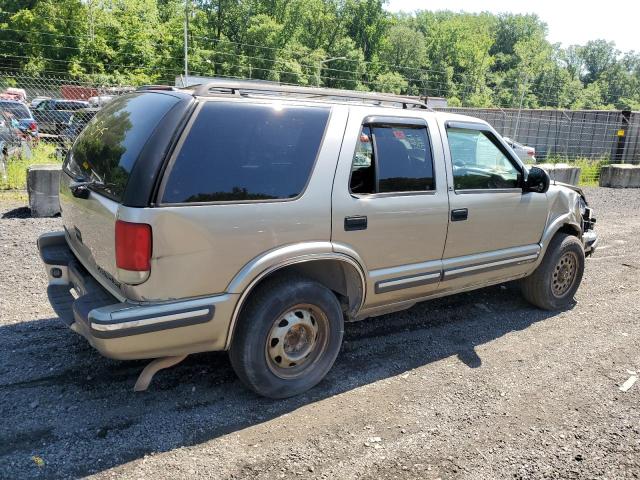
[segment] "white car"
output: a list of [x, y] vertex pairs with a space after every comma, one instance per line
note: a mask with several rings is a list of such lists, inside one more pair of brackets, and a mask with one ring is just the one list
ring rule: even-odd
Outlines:
[[515, 152], [519, 159], [526, 163], [529, 162], [536, 162], [535, 153], [535, 148], [528, 146], [523, 145], [513, 140], [508, 137], [502, 137], [505, 141]]

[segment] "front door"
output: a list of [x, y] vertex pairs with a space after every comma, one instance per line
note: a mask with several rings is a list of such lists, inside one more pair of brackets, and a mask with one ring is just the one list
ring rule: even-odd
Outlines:
[[442, 148], [435, 120], [406, 115], [390, 116], [370, 116], [366, 109], [352, 108], [349, 118], [334, 182], [332, 204], [332, 240], [334, 244], [355, 251], [365, 266], [368, 278], [366, 308], [419, 297], [436, 289], [441, 278], [441, 260], [446, 238], [449, 208]]
[[453, 289], [512, 277], [528, 271], [540, 252], [539, 244], [547, 219], [547, 197], [545, 193], [522, 192], [524, 166], [504, 147], [493, 130], [482, 124], [449, 122], [441, 127], [445, 143], [445, 154], [449, 176], [450, 220], [443, 260], [444, 275], [442, 289]]

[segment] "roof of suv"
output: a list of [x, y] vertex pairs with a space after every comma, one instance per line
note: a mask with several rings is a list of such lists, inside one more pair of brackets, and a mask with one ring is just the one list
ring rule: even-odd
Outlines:
[[238, 99], [256, 98], [261, 100], [311, 102], [317, 102], [352, 106], [391, 109], [399, 109], [436, 116], [444, 120], [488, 124], [483, 119], [452, 113], [434, 111], [418, 98], [406, 97], [390, 94], [335, 89], [281, 85], [273, 83], [252, 81], [215, 80], [208, 83], [184, 88], [161, 86], [146, 86], [139, 90], [187, 94], [195, 97], [217, 99], [221, 98]]

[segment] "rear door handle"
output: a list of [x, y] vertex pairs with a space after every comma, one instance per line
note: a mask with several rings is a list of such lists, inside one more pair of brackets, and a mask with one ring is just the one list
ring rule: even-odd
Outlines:
[[346, 231], [367, 230], [367, 216], [348, 216], [350, 217], [345, 217], [344, 222], [344, 230]]
[[463, 221], [468, 219], [468, 211], [467, 207], [462, 209], [455, 209], [451, 211], [451, 221]]

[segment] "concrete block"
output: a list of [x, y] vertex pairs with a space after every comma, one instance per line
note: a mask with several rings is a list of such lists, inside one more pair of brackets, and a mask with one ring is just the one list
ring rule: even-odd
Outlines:
[[602, 187], [625, 188], [640, 188], [640, 165], [622, 164], [612, 164], [601, 167], [599, 185]]
[[573, 185], [578, 185], [580, 180], [581, 168], [567, 164], [560, 163], [558, 164], [538, 164], [537, 166], [547, 171], [552, 181], [556, 181]]
[[29, 199], [29, 206], [33, 217], [50, 217], [60, 213], [60, 207], [58, 194], [59, 190], [59, 182], [61, 170], [61, 165], [53, 164], [31, 165], [27, 170], [27, 187]]

